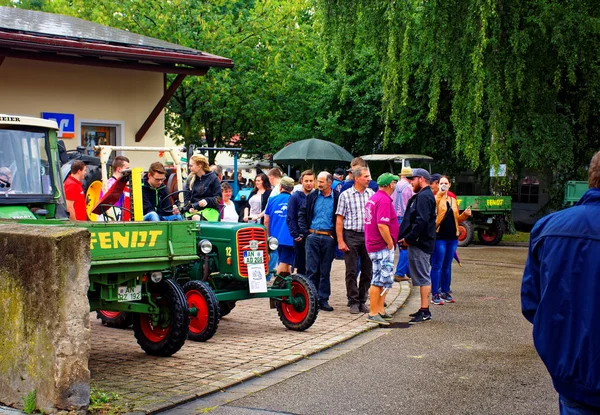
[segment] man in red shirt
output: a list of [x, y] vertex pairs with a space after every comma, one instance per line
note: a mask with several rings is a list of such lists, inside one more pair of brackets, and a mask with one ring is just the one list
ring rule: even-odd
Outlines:
[[85, 164], [79, 160], [75, 160], [71, 166], [71, 175], [67, 177], [64, 183], [64, 188], [67, 205], [67, 210], [69, 213], [70, 220], [79, 221], [87, 221], [86, 202], [85, 195], [83, 190], [82, 181], [85, 176], [87, 168]]
[[395, 209], [392, 202], [391, 195], [395, 190], [399, 177], [390, 173], [383, 173], [377, 180], [378, 190], [367, 202], [365, 206], [365, 223], [364, 228], [366, 249], [372, 262], [373, 270], [371, 285], [369, 292], [370, 302], [370, 310], [367, 321], [389, 326], [391, 318], [385, 311], [385, 296], [388, 289], [392, 287], [394, 271], [394, 251], [396, 244], [396, 238], [399, 232], [399, 226]]

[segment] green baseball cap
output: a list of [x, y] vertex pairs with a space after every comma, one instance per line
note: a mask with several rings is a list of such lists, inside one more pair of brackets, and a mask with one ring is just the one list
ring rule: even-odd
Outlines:
[[377, 181], [377, 185], [381, 187], [385, 187], [389, 186], [392, 182], [396, 181], [396, 182], [400, 180], [398, 176], [390, 173], [384, 173], [378, 177]]

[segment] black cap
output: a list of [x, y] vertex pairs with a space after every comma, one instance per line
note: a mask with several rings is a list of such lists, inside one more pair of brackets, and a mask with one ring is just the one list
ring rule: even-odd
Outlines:
[[344, 174], [345, 176], [345, 170], [341, 168], [337, 168], [336, 170], [335, 168], [334, 174], [343, 176]]
[[441, 180], [442, 175], [438, 173], [433, 173], [435, 174], [431, 174], [431, 182], [439, 182], [440, 178]]

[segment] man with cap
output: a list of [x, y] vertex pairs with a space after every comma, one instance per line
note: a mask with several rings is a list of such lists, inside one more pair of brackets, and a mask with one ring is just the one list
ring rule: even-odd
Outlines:
[[344, 169], [340, 168], [336, 168], [334, 172], [333, 177], [332, 189], [337, 191], [339, 192], [341, 188], [341, 185], [344, 179], [345, 173]]
[[[338, 243], [338, 249], [344, 253], [344, 257], [346, 270], [345, 277], [347, 296], [350, 308], [350, 313], [355, 314], [367, 311], [366, 305], [367, 293], [372, 276], [372, 264], [365, 246], [364, 222], [365, 204], [374, 193], [368, 186], [371, 178], [368, 168], [358, 166], [353, 172], [354, 186], [340, 195], [336, 213], [336, 231]], [[357, 270], [360, 262], [360, 281], [357, 286]]]
[[[406, 177], [412, 175], [412, 169], [409, 167], [403, 167], [401, 171], [400, 178], [391, 197], [393, 202], [399, 224], [401, 223], [405, 213], [408, 202], [413, 195], [414, 195], [411, 184]], [[408, 254], [407, 250], [400, 249], [399, 253], [399, 257], [394, 277], [395, 282], [408, 281], [410, 278], [410, 274], [408, 264]]]
[[410, 324], [420, 323], [431, 319], [431, 314], [429, 308], [429, 296], [431, 289], [431, 280], [430, 276], [431, 268], [430, 262], [435, 243], [436, 231], [435, 225], [436, 215], [436, 201], [430, 186], [430, 175], [428, 171], [417, 167], [408, 178], [411, 182], [415, 195], [409, 200], [403, 221], [400, 226], [399, 245], [404, 249], [408, 248], [408, 258], [410, 274], [414, 286], [420, 286], [420, 309], [415, 313], [411, 314]]
[[365, 206], [365, 237], [366, 249], [372, 264], [372, 275], [371, 286], [369, 290], [370, 308], [367, 320], [382, 325], [389, 325], [392, 317], [385, 312], [385, 302], [386, 292], [392, 287], [394, 268], [394, 254], [399, 226], [396, 217], [396, 213], [390, 196], [395, 190], [399, 177], [389, 173], [385, 173], [378, 177], [377, 182], [379, 189], [368, 201]]
[[291, 267], [293, 266], [295, 254], [294, 247], [294, 241], [290, 233], [287, 223], [287, 216], [288, 204], [294, 184], [294, 180], [287, 176], [283, 176], [280, 181], [280, 193], [274, 197], [269, 199], [265, 212], [264, 224], [267, 230], [268, 234], [277, 238], [279, 242], [279, 247], [277, 251], [279, 259], [279, 263], [277, 266], [277, 273], [283, 276], [287, 276], [291, 274]]

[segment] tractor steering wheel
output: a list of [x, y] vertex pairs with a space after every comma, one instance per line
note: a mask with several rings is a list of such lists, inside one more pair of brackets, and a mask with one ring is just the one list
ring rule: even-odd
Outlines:
[[157, 208], [171, 214], [173, 213], [173, 206], [176, 206], [179, 210], [181, 215], [185, 217], [184, 213], [188, 211], [191, 207], [191, 203], [180, 202], [179, 197], [178, 197], [180, 193], [189, 193], [189, 190], [177, 190], [179, 191], [172, 192], [167, 195], [158, 202]]

